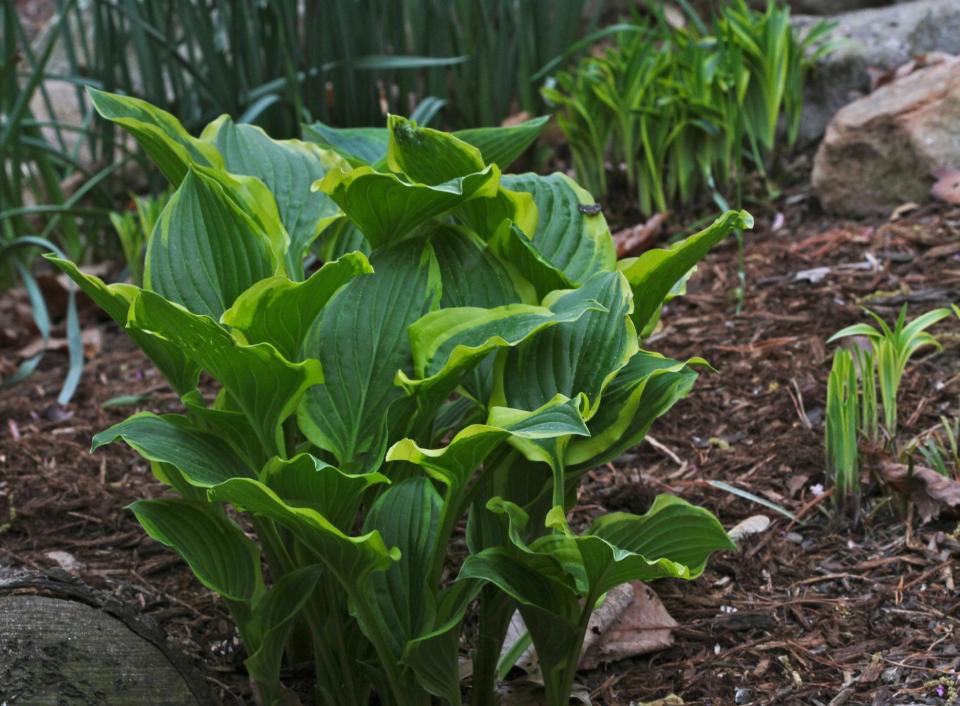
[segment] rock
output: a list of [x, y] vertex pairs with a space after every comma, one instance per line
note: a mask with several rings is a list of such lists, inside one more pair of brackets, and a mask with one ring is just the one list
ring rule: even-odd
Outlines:
[[[806, 13], [816, 15], [834, 15], [867, 8], [890, 5], [892, 0], [786, 0], [786, 4], [790, 6], [793, 11], [800, 13]], [[765, 8], [765, 2], [754, 1], [752, 4], [760, 9]]]
[[929, 198], [934, 173], [943, 168], [960, 165], [960, 59], [954, 58], [936, 65], [922, 69], [884, 86], [841, 109], [831, 122], [815, 157], [812, 177], [814, 189], [825, 209], [831, 212], [853, 216], [889, 215], [894, 208], [907, 201], [923, 202]]
[[[800, 144], [808, 144], [820, 138], [831, 118], [842, 106], [870, 91], [870, 70], [891, 70], [907, 62], [916, 55], [932, 52], [960, 53], [960, 2], [956, 0], [915, 0], [884, 7], [846, 12], [829, 19], [838, 23], [830, 37], [838, 43], [833, 52], [820, 59], [809, 75], [805, 91], [805, 106], [800, 131]], [[824, 17], [797, 15], [792, 21], [795, 28], [804, 33]], [[842, 2], [827, 2], [823, 5], [849, 5]]]

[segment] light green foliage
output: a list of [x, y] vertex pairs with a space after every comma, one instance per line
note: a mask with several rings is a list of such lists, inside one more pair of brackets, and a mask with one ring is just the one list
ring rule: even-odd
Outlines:
[[[851, 336], [862, 336], [872, 344], [872, 354], [866, 358], [867, 364], [874, 363], [883, 411], [884, 426], [889, 444], [895, 439], [897, 430], [897, 399], [900, 383], [908, 362], [921, 348], [928, 347], [939, 349], [940, 345], [934, 336], [925, 330], [952, 314], [950, 309], [940, 308], [929, 311], [910, 322], [906, 322], [907, 304], [903, 305], [893, 328], [872, 311], [866, 311], [877, 322], [877, 327], [864, 323], [849, 326], [833, 335], [828, 342]], [[875, 393], [871, 393], [874, 398], [873, 405], [875, 409]]]
[[[131, 507], [149, 534], [179, 552], [202, 582], [224, 598], [249, 653], [246, 664], [264, 704], [280, 704], [282, 659], [313, 654], [318, 704], [426, 706], [434, 695], [449, 704], [461, 703], [458, 656], [464, 616], [478, 598], [481, 622], [474, 658], [473, 703], [494, 703], [496, 663], [511, 612], [521, 610], [541, 659], [549, 704], [566, 704], [589, 614], [608, 589], [632, 579], [696, 578], [712, 551], [733, 547], [714, 516], [677, 498], [661, 496], [645, 516], [618, 514], [598, 518], [584, 535], [565, 524], [581, 476], [641, 440], [652, 423], [690, 390], [702, 360], [674, 361], [642, 348], [640, 334], [711, 246], [735, 229], [750, 227], [749, 214], [731, 212], [674, 247], [618, 264], [605, 218], [578, 209], [592, 197], [565, 176], [501, 176], [501, 167], [535, 139], [543, 120], [512, 128], [465, 131], [462, 139], [392, 116], [384, 133], [322, 129], [323, 145], [273, 140], [260, 130], [220, 118], [195, 139], [170, 116], [140, 101], [99, 93], [96, 103], [145, 143], [175, 187], [146, 248], [144, 287], [105, 283], [60, 258], [52, 258], [140, 344], [182, 397], [184, 414], [138, 414], [94, 437], [94, 448], [121, 439], [150, 461], [154, 474], [182, 497], [140, 501]], [[461, 566], [449, 566], [450, 539], [466, 517], [470, 555]], [[305, 269], [309, 249], [328, 253], [332, 242], [363, 247]], [[215, 381], [219, 392], [208, 402], [196, 388], [202, 371]], [[247, 514], [255, 541], [234, 520], [233, 511]]]
[[857, 375], [852, 356], [846, 349], [840, 349], [834, 354], [833, 365], [828, 379], [825, 430], [825, 444], [828, 472], [834, 488], [834, 500], [837, 505], [844, 508], [856, 503], [860, 491], [858, 435], [859, 425], [859, 405]]
[[586, 56], [574, 69], [557, 72], [542, 90], [545, 99], [556, 108], [558, 123], [568, 139], [579, 180], [598, 197], [607, 193], [606, 162], [625, 165], [627, 182], [637, 190], [637, 200], [643, 213], [667, 210], [671, 205], [687, 203], [705, 190], [717, 192], [742, 176], [745, 155], [763, 175], [774, 156], [780, 119], [786, 121], [786, 145], [795, 143], [802, 107], [804, 77], [816, 55], [828, 49], [819, 42], [830, 26], [821, 22], [801, 39], [790, 29], [789, 9], [771, 1], [764, 12], [752, 10], [744, 0], [723, 4], [709, 28], [696, 16], [682, 28], [667, 20], [657, 7], [655, 21], [639, 18], [619, 28], [614, 42], [597, 55]]

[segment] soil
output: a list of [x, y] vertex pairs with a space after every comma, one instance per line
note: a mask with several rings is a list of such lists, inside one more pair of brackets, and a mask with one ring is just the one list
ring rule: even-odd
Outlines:
[[[718, 371], [704, 374], [691, 395], [652, 427], [652, 438], [610, 466], [593, 471], [584, 483], [577, 512], [587, 516], [603, 510], [644, 511], [655, 494], [669, 491], [713, 510], [727, 528], [757, 513], [773, 520], [765, 531], [742, 540], [740, 552], [717, 555], [696, 582], [662, 581], [653, 586], [679, 624], [673, 648], [581, 674], [595, 704], [624, 705], [678, 694], [685, 704], [731, 705], [946, 704], [933, 687], [936, 679], [958, 680], [960, 609], [953, 568], [960, 546], [952, 536], [958, 523], [947, 515], [923, 524], [899, 497], [868, 486], [858, 527], [833, 520], [823, 471], [822, 424], [826, 379], [833, 347], [824, 341], [839, 328], [865, 319], [859, 306], [866, 303], [890, 321], [904, 301], [914, 314], [960, 300], [960, 209], [937, 205], [921, 207], [893, 221], [851, 222], [823, 217], [805, 192], [782, 196], [778, 206], [753, 209], [758, 228], [745, 236], [746, 292], [737, 314], [737, 246], [732, 238], [707, 257], [686, 296], [670, 304], [649, 347], [674, 357], [705, 356]], [[101, 339], [66, 415], [53, 404], [65, 371], [66, 353], [52, 352], [26, 384], [0, 391], [0, 562], [44, 571], [60, 566], [92, 585], [140, 607], [200, 667], [222, 705], [252, 703], [242, 666], [243, 653], [222, 603], [202, 587], [174, 554], [145, 536], [124, 507], [135, 499], [164, 492], [144, 461], [120, 443], [89, 454], [90, 436], [141, 408], [162, 412], [179, 409], [178, 399], [126, 337], [87, 308], [84, 326], [99, 328]], [[941, 415], [960, 415], [960, 357], [957, 322], [939, 325], [944, 351], [919, 357], [907, 370], [900, 405], [904, 439], [933, 426]], [[798, 521], [708, 484], [720, 480], [748, 491], [800, 517]], [[140, 395], [124, 407], [105, 405], [110, 399]], [[13, 311], [4, 300], [0, 294], [0, 313]]]

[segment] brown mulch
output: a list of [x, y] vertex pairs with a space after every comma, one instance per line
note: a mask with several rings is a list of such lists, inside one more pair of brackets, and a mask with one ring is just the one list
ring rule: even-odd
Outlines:
[[[784, 225], [772, 233], [775, 212], [756, 211], [758, 228], [746, 237], [747, 288], [741, 313], [735, 313], [737, 246], [729, 240], [705, 261], [685, 297], [670, 304], [649, 347], [675, 357], [704, 355], [719, 372], [704, 374], [692, 394], [651, 429], [655, 444], [644, 443], [610, 467], [593, 472], [584, 484], [579, 512], [643, 511], [657, 492], [672, 492], [714, 510], [727, 528], [758, 512], [774, 520], [768, 530], [744, 540], [740, 552], [718, 555], [697, 582], [662, 581], [654, 586], [680, 625], [673, 648], [581, 675], [597, 704], [624, 705], [677, 693], [688, 704], [825, 705], [858, 704], [944, 704], [929, 682], [941, 677], [958, 678], [960, 608], [953, 568], [960, 546], [952, 537], [958, 523], [948, 518], [922, 525], [906, 516], [899, 498], [870, 493], [858, 529], [830, 521], [830, 501], [816, 497], [813, 487], [823, 483], [822, 425], [825, 384], [833, 348], [824, 341], [840, 327], [861, 320], [861, 301], [891, 319], [904, 300], [913, 314], [960, 300], [960, 210], [928, 205], [893, 222], [849, 222], [821, 217], [807, 200], [785, 206]], [[177, 410], [178, 400], [120, 331], [101, 323], [102, 342], [63, 421], [52, 407], [63, 373], [65, 353], [53, 352], [27, 384], [0, 392], [0, 563], [43, 569], [55, 568], [65, 551], [78, 563], [72, 573], [141, 607], [199, 664], [223, 704], [250, 703], [234, 632], [222, 604], [199, 585], [174, 555], [143, 535], [123, 506], [138, 498], [163, 492], [145, 462], [120, 443], [89, 455], [89, 437], [138, 409]], [[908, 368], [900, 404], [904, 438], [935, 425], [940, 414], [960, 415], [960, 358], [956, 320], [939, 325], [945, 352], [920, 358]], [[734, 484], [802, 516], [799, 523], [707, 484], [710, 479]], [[103, 408], [107, 399], [145, 393], [148, 399], [124, 408]]]

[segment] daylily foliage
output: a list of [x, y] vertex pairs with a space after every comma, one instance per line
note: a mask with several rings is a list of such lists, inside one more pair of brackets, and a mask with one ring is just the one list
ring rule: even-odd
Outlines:
[[[94, 448], [121, 438], [151, 462], [154, 473], [178, 496], [138, 501], [131, 508], [149, 535], [177, 550], [204, 585], [221, 595], [235, 619], [249, 656], [246, 665], [264, 703], [280, 703], [282, 662], [314, 659], [318, 702], [350, 705], [460, 703], [459, 640], [465, 614], [478, 605], [479, 633], [474, 653], [473, 704], [493, 703], [497, 659], [511, 613], [521, 611], [540, 657], [549, 704], [566, 704], [589, 614], [607, 591], [623, 581], [697, 577], [711, 552], [732, 545], [714, 516], [677, 498], [661, 496], [644, 516], [620, 513], [598, 518], [583, 535], [565, 522], [582, 474], [641, 440], [651, 423], [691, 389], [700, 359], [678, 363], [641, 348], [639, 333], [655, 323], [663, 302], [714, 242], [751, 223], [748, 213], [727, 212], [706, 230], [671, 247], [619, 264], [603, 217], [580, 210], [593, 199], [565, 176], [500, 173], [537, 135], [544, 122], [446, 135], [391, 115], [386, 130], [326, 134], [325, 145], [272, 140], [258, 128], [218, 118], [196, 139], [169, 115], [136, 99], [91, 91], [100, 113], [129, 129], [176, 189], [158, 221], [146, 254], [143, 287], [105, 283], [63, 260], [52, 258], [135, 339], [183, 398], [183, 414], [140, 413], [96, 436]], [[468, 557], [453, 562], [448, 547], [465, 518]], [[202, 371], [219, 384], [211, 401], [196, 388]]]

